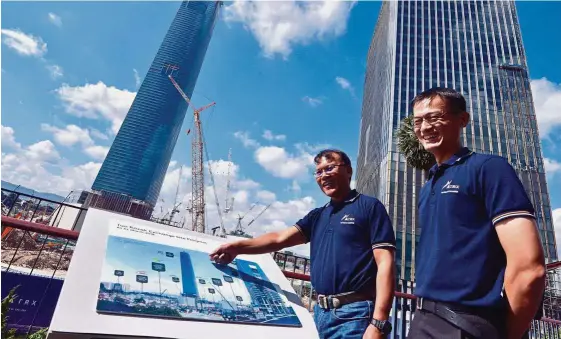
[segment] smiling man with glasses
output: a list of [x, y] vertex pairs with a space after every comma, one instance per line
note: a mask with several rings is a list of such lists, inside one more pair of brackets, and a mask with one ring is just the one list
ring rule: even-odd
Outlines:
[[414, 131], [421, 145], [435, 157], [436, 163], [428, 172], [427, 180], [419, 194], [418, 226], [422, 231], [415, 255], [415, 271], [417, 307], [408, 335], [409, 339], [443, 338], [520, 339], [528, 328], [538, 308], [544, 290], [545, 264], [532, 204], [516, 172], [505, 157], [474, 152], [461, 144], [462, 131], [470, 121], [465, 98], [456, 90], [436, 87], [421, 93], [414, 98], [411, 105], [414, 116]]
[[395, 270], [394, 256], [395, 244], [395, 234], [385, 207], [378, 199], [360, 194], [350, 186], [353, 171], [349, 157], [340, 150], [329, 149], [320, 152], [314, 159], [316, 167], [314, 174], [317, 183], [324, 194], [331, 199], [328, 203], [311, 211], [293, 226], [281, 231], [266, 234], [253, 239], [245, 239], [222, 245], [210, 255], [211, 259], [221, 264], [229, 264], [238, 254], [259, 254], [273, 252], [289, 247], [310, 242], [311, 256], [311, 282], [318, 295], [314, 309], [314, 319], [321, 339], [366, 339], [385, 338], [392, 330], [388, 319], [394, 292]]

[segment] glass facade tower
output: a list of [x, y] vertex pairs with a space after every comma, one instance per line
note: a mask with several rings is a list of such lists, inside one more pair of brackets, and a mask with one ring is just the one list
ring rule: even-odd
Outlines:
[[213, 32], [221, 2], [217, 1], [185, 1], [181, 4], [124, 120], [92, 186], [93, 193], [89, 197], [89, 206], [101, 208], [142, 218], [149, 218], [155, 205], [178, 137], [187, 111], [188, 106], [167, 76], [171, 75], [187, 95], [191, 97]]
[[397, 239], [397, 261], [401, 278], [414, 281], [415, 246], [422, 231], [417, 224], [417, 205], [419, 191], [425, 181], [425, 172], [409, 166], [397, 147], [396, 132], [402, 119], [411, 114], [410, 102], [419, 92], [435, 86], [449, 87], [460, 91], [466, 98], [471, 120], [462, 137], [463, 144], [477, 152], [494, 154], [506, 157], [516, 170], [534, 204], [541, 238], [548, 261], [555, 261], [557, 256], [551, 211], [525, 53], [514, 2], [508, 1], [417, 1], [383, 2], [368, 55], [362, 110], [357, 170], [357, 190], [378, 197], [385, 205], [393, 222]]

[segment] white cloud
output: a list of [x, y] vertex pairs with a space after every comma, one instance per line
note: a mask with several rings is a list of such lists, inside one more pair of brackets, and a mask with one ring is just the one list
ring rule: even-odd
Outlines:
[[315, 98], [307, 96], [305, 96], [301, 99], [312, 107], [316, 107], [322, 104], [323, 102], [323, 100], [319, 98]]
[[[26, 149], [24, 153], [27, 158], [32, 161], [43, 162], [55, 162], [60, 159], [60, 155], [56, 149], [54, 144], [49, 140], [44, 140], [31, 145]], [[25, 160], [22, 162], [25, 163]]]
[[553, 159], [545, 158], [544, 159], [544, 166], [545, 170], [548, 175], [553, 175], [558, 172], [561, 171], [561, 163], [560, 163]]
[[72, 146], [78, 143], [82, 144], [84, 146], [88, 146], [93, 145], [93, 141], [88, 130], [87, 129], [83, 129], [75, 125], [68, 125], [63, 129], [52, 126], [44, 123], [45, 124], [41, 124], [41, 129], [44, 131], [53, 133], [54, 138], [56, 142], [62, 145], [67, 146]]
[[342, 87], [340, 88], [347, 89], [351, 89], [352, 87], [349, 81], [346, 79], [342, 77], [336, 77], [336, 82]]
[[[302, 217], [315, 207], [316, 203], [313, 198], [307, 197], [285, 201], [278, 201], [274, 193], [262, 188], [262, 185], [250, 179], [240, 176], [240, 165], [220, 159], [210, 161], [210, 166], [212, 170], [215, 183], [216, 193], [221, 210], [224, 211], [226, 197], [227, 167], [231, 164], [230, 176], [231, 190], [228, 196], [234, 198], [233, 210], [228, 213], [222, 212], [224, 226], [227, 232], [232, 231], [237, 223], [236, 216], [247, 214], [242, 223], [245, 231], [253, 236], [257, 236], [267, 232], [279, 230], [291, 226]], [[175, 162], [171, 162], [162, 187], [159, 201], [155, 210], [157, 216], [162, 217], [167, 214], [168, 218], [174, 201], [179, 177], [179, 165]], [[173, 220], [185, 222], [185, 227], [190, 229], [191, 215], [185, 211], [192, 196], [191, 189], [191, 168], [184, 166], [179, 184], [179, 199], [182, 203], [179, 207], [180, 212]], [[211, 185], [208, 170], [208, 165], [205, 164], [205, 194], [207, 223], [211, 228], [220, 224], [217, 211], [217, 206], [213, 189]], [[309, 255], [309, 246], [299, 246], [292, 249], [300, 253]], [[259, 215], [268, 204], [272, 205], [248, 227], [247, 224]], [[250, 212], [251, 205], [255, 205]]]
[[40, 37], [36, 37], [30, 34], [27, 34], [18, 29], [0, 29], [3, 36], [3, 43], [10, 48], [16, 51], [19, 55], [41, 57], [47, 52], [47, 45]]
[[67, 113], [81, 117], [95, 119], [102, 117], [109, 121], [111, 125], [113, 133], [117, 133], [137, 93], [126, 90], [122, 90], [112, 86], [108, 86], [100, 81], [96, 84], [87, 84], [83, 86], [72, 87], [66, 84], [64, 84], [55, 91], [63, 102]]
[[329, 144], [322, 144], [310, 145], [309, 143], [305, 142], [303, 143], [299, 143], [295, 144], [295, 148], [299, 151], [303, 153], [311, 153], [315, 154], [322, 150], [327, 149], [333, 147]]
[[96, 160], [100, 160], [100, 161], [104, 160], [109, 150], [109, 147], [108, 147], [97, 145], [93, 146], [85, 147], [84, 152], [91, 157]]
[[136, 69], [133, 69], [133, 73], [135, 81], [135, 87], [138, 88], [139, 88], [141, 84], [141, 80], [138, 72]]
[[233, 185], [234, 187], [239, 189], [242, 190], [247, 190], [256, 189], [262, 186], [258, 183], [250, 179], [246, 179], [244, 180], [237, 180]]
[[553, 83], [543, 76], [543, 78], [531, 81], [531, 86], [540, 136], [545, 139], [553, 129], [561, 126], [561, 84]]
[[245, 148], [252, 148], [259, 147], [260, 145], [257, 141], [251, 138], [250, 137], [248, 132], [238, 131], [233, 134], [235, 138], [241, 140]]
[[102, 140], [107, 140], [110, 138], [107, 135], [96, 129], [91, 129], [90, 132], [91, 136]]
[[53, 133], [54, 139], [57, 143], [65, 146], [70, 147], [76, 144], [80, 144], [85, 154], [96, 160], [103, 160], [106, 156], [109, 150], [109, 147], [95, 145], [94, 141], [91, 137], [90, 131], [79, 127], [75, 125], [68, 125], [64, 128], [59, 128], [43, 123], [40, 128], [44, 131]]
[[561, 258], [561, 208], [558, 208], [552, 211], [552, 217], [555, 234], [557, 247], [558, 254], [558, 258]]
[[[255, 205], [242, 222], [247, 233], [257, 236], [270, 231], [280, 230], [291, 226], [316, 206], [315, 200], [309, 196], [280, 202], [275, 194], [263, 188], [261, 184], [241, 175], [240, 165], [219, 159], [210, 161], [215, 183], [216, 193], [221, 210], [225, 208], [227, 172], [230, 166], [231, 191], [228, 197], [235, 197], [234, 211], [223, 214], [223, 223], [228, 232], [236, 227], [238, 213], [245, 214], [254, 203]], [[2, 179], [40, 191], [66, 195], [72, 190], [90, 189], [93, 182], [101, 166], [100, 162], [89, 162], [77, 165], [68, 164], [68, 159], [61, 158], [52, 142], [46, 140], [7, 154], [3, 152], [1, 161], [2, 171]], [[174, 220], [185, 221], [185, 227], [190, 229], [191, 219], [190, 215], [186, 210], [191, 194], [191, 167], [183, 166], [180, 177], [180, 167], [177, 161], [171, 161], [164, 180], [159, 200], [155, 210], [155, 216], [161, 217], [170, 212], [176, 197], [176, 191], [179, 183], [179, 211]], [[214, 192], [210, 180], [207, 163], [205, 165], [205, 192], [207, 223], [213, 227], [220, 224]], [[309, 255], [309, 246], [303, 245], [290, 249], [299, 253]], [[272, 205], [248, 227], [247, 224], [259, 215], [268, 204]]]
[[300, 195], [301, 191], [301, 187], [298, 182], [297, 180], [293, 180], [291, 185], [288, 187], [288, 191], [293, 193], [295, 197], [298, 197]]
[[356, 180], [352, 179], [350, 185], [351, 189], [356, 189]]
[[275, 140], [279, 141], [283, 141], [286, 140], [286, 135], [281, 135], [283, 134], [276, 135], [272, 133], [273, 132], [269, 130], [265, 130], [262, 136], [265, 139], [271, 141]]
[[63, 76], [64, 75], [62, 67], [61, 67], [58, 65], [53, 64], [51, 65], [47, 65], [46, 67], [49, 72], [50, 72], [51, 78], [55, 79], [55, 80]]
[[272, 202], [276, 200], [276, 195], [272, 192], [266, 190], [262, 190], [257, 192], [257, 197], [261, 203], [267, 203]]
[[48, 14], [48, 18], [51, 23], [58, 27], [60, 27], [62, 26], [62, 22], [61, 17], [56, 14], [51, 12], [49, 13]]
[[294, 179], [300, 178], [300, 179], [310, 175], [309, 167], [313, 165], [313, 156], [310, 154], [305, 152], [301, 152], [297, 155], [289, 154], [284, 148], [273, 146], [267, 146], [263, 147], [259, 147], [255, 152], [255, 159], [263, 168], [276, 177]]
[[9, 153], [2, 153], [1, 166], [1, 171], [2, 179], [16, 184], [20, 184], [35, 190], [45, 192], [49, 192], [65, 196], [72, 190], [89, 189], [99, 170], [101, 163], [89, 162], [79, 165], [69, 165], [67, 159], [62, 158], [55, 146], [50, 140], [44, 140]]
[[14, 129], [10, 127], [1, 125], [1, 143], [3, 148], [6, 147], [17, 149], [21, 149], [21, 144], [16, 142], [14, 134], [15, 134]]
[[[74, 190], [89, 189], [102, 164], [90, 162], [76, 166], [59, 166], [47, 164], [39, 158], [29, 158], [26, 151], [16, 153], [2, 154], [2, 179], [16, 184], [20, 184], [38, 191], [54, 193], [66, 196], [70, 191]], [[53, 173], [53, 170], [57, 170], [59, 174]]]
[[234, 1], [231, 5], [224, 7], [224, 17], [227, 22], [239, 22], [255, 36], [265, 56], [271, 58], [278, 54], [287, 59], [295, 45], [307, 45], [317, 40], [319, 41], [340, 36], [346, 32], [347, 23], [350, 13], [356, 2], [323, 1], [299, 2], [295, 1], [277, 2], [255, 1]]

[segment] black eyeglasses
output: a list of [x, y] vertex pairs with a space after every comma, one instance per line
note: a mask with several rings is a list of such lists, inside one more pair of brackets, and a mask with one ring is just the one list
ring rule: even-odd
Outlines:
[[314, 175], [315, 177], [319, 177], [321, 176], [325, 173], [326, 174], [332, 174], [336, 167], [342, 166], [346, 166], [346, 164], [334, 164], [328, 166], [323, 169], [314, 171]]
[[423, 117], [420, 117], [414, 118], [414, 127], [418, 128], [422, 126], [423, 121], [426, 121], [431, 126], [439, 122], [442, 122], [445, 118], [445, 114], [430, 114]]

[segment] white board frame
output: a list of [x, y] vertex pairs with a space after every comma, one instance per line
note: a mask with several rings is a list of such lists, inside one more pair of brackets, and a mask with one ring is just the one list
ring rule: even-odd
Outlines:
[[227, 240], [209, 235], [176, 228], [96, 209], [90, 208], [87, 213], [53, 317], [49, 331], [48, 339], [101, 338], [178, 338], [182, 339], [201, 338], [222, 338], [226, 337], [243, 338], [291, 339], [304, 338], [319, 338], [312, 316], [303, 305], [288, 281], [270, 254], [245, 256], [241, 254], [240, 258], [258, 263], [265, 272], [270, 281], [280, 286], [300, 320], [302, 327], [292, 327], [251, 324], [229, 323], [153, 318], [111, 314], [101, 314], [96, 311], [100, 279], [104, 261], [109, 225], [116, 220], [123, 223], [143, 226], [166, 231], [184, 234], [217, 246]]

